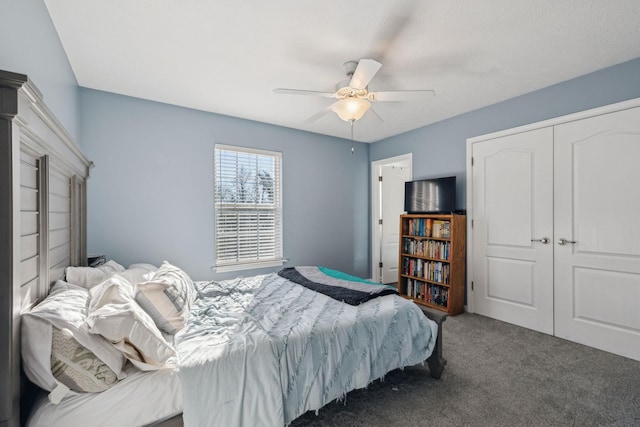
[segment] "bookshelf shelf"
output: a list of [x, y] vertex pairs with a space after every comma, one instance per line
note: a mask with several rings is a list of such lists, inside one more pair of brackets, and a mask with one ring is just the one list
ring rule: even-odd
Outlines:
[[400, 217], [400, 229], [401, 241], [399, 257], [399, 267], [398, 290], [404, 297], [411, 299], [419, 304], [446, 312], [451, 315], [460, 314], [464, 309], [464, 299], [466, 227], [466, 215], [446, 214], [405, 214]]

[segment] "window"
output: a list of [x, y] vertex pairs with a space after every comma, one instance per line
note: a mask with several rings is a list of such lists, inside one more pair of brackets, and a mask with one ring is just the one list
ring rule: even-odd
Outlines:
[[216, 254], [215, 267], [218, 272], [283, 265], [281, 211], [281, 153], [229, 146], [216, 145], [214, 171]]

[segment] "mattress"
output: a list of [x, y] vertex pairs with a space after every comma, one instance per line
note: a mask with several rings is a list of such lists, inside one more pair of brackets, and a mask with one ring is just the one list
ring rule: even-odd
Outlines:
[[182, 388], [176, 370], [166, 369], [150, 372], [141, 372], [129, 365], [126, 371], [127, 377], [111, 388], [100, 393], [86, 393], [66, 397], [56, 406], [48, 400], [46, 392], [41, 392], [27, 421], [27, 426], [57, 427], [84, 426], [106, 427], [119, 426], [142, 426], [168, 419], [182, 412]]

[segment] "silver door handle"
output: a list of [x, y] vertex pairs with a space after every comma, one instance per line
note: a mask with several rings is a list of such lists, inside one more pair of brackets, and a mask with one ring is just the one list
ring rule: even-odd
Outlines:
[[544, 244], [548, 244], [550, 242], [550, 238], [546, 237], [544, 237], [540, 239], [531, 239], [531, 242], [539, 242]]
[[576, 241], [568, 240], [564, 238], [560, 238], [558, 241], [558, 244], [563, 246], [567, 244], [573, 244], [577, 243]]

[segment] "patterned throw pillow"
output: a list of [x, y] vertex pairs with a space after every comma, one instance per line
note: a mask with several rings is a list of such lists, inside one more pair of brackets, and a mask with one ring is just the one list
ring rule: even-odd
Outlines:
[[184, 327], [195, 292], [192, 279], [183, 270], [164, 261], [160, 268], [156, 271], [150, 280], [137, 284], [138, 290], [136, 297], [136, 301], [151, 317], [160, 329], [170, 334], [174, 334]]
[[46, 298], [29, 311], [25, 311], [21, 316], [21, 347], [22, 365], [27, 378], [44, 390], [52, 392], [49, 397], [54, 404], [59, 403], [70, 391], [68, 387], [53, 375], [51, 359], [53, 327], [70, 334], [77, 343], [90, 351], [105, 364], [121, 379], [126, 376], [122, 370], [125, 360], [121, 351], [103, 337], [89, 332], [86, 323], [90, 298], [89, 291], [84, 288], [58, 280], [52, 288]]
[[117, 375], [92, 352], [77, 342], [70, 334], [53, 326], [52, 331], [51, 366], [52, 374], [57, 380], [75, 392], [102, 392], [118, 382]]

